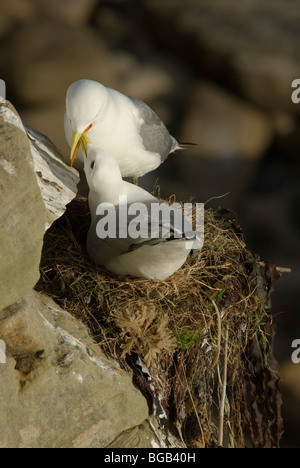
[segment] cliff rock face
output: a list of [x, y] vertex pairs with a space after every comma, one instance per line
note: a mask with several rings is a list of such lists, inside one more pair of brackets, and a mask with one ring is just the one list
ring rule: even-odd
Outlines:
[[17, 448], [104, 447], [120, 443], [124, 446], [152, 446], [154, 436], [146, 420], [148, 416], [148, 405], [141, 393], [133, 386], [131, 376], [120, 370], [114, 362], [107, 360], [89, 335], [87, 328], [76, 319], [54, 304], [51, 299], [32, 290], [39, 279], [39, 269], [44, 233], [66, 210], [66, 205], [75, 198], [79, 179], [76, 171], [71, 169], [64, 164], [60, 153], [47, 137], [32, 129], [24, 126], [17, 112], [9, 102], [2, 100], [0, 104], [0, 320], [0, 448]]
[[129, 375], [119, 369], [105, 358], [89, 336], [86, 327], [54, 304], [49, 298], [32, 291], [20, 301], [0, 313], [0, 336], [5, 341], [7, 349], [7, 361], [5, 365], [0, 365], [0, 406], [1, 410], [0, 427], [1, 438], [0, 447], [32, 448], [30, 447], [70, 448], [104, 447], [113, 442], [119, 434], [140, 424], [148, 417], [148, 407], [145, 399], [133, 386]]
[[0, 108], [0, 240], [1, 249], [0, 254], [0, 310], [22, 298], [24, 294], [34, 286], [39, 278], [39, 264], [43, 240], [46, 217], [46, 213], [41, 195], [33, 169], [30, 145], [21, 121], [10, 104], [3, 102]]

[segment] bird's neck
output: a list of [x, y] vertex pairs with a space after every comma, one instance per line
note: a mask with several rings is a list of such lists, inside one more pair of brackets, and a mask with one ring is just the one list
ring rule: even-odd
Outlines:
[[92, 221], [94, 221], [96, 217], [96, 213], [97, 209], [100, 204], [108, 203], [117, 206], [119, 203], [119, 198], [120, 194], [126, 194], [126, 186], [123, 186], [123, 182], [122, 180], [117, 184], [112, 184], [108, 181], [100, 186], [97, 187], [97, 190], [90, 189], [89, 195], [88, 200], [89, 198], [89, 206], [92, 218]]

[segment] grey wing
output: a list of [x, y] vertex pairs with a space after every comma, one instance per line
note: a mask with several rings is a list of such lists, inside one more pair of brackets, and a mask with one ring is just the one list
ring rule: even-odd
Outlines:
[[[135, 250], [145, 245], [155, 245], [171, 241], [190, 240], [196, 237], [189, 222], [185, 219], [180, 211], [173, 209], [164, 203], [155, 202], [149, 201], [144, 204], [147, 210], [139, 216], [128, 215], [126, 227], [122, 226], [122, 232], [128, 233], [122, 239], [119, 235], [119, 212], [117, 207], [116, 212], [116, 218], [117, 222], [116, 227], [116, 236], [103, 239], [99, 238], [97, 231], [97, 225], [104, 216], [97, 216], [89, 231], [87, 241], [87, 250], [90, 257], [99, 265], [104, 265], [113, 258]], [[152, 210], [152, 205], [156, 205], [156, 207], [161, 209]], [[137, 238], [135, 233], [139, 233]]]
[[176, 150], [179, 146], [177, 141], [171, 135], [163, 123], [152, 109], [145, 103], [135, 98], [128, 96], [128, 97], [138, 112], [139, 118], [142, 123], [140, 126], [139, 131], [145, 150], [157, 153], [161, 155], [162, 163], [167, 158], [170, 153]]
[[[159, 234], [153, 233], [153, 238], [151, 238], [151, 218], [149, 217], [148, 204], [147, 202], [143, 204], [146, 207], [144, 216], [140, 215], [138, 220], [137, 216], [129, 215], [127, 210], [127, 219], [123, 221], [119, 215], [119, 207], [116, 207], [116, 230], [112, 229], [108, 237], [102, 238], [99, 235], [98, 228], [101, 222], [104, 218], [104, 215], [98, 215], [92, 224], [88, 233], [86, 246], [89, 255], [98, 265], [104, 265], [113, 258], [132, 251], [146, 244], [155, 243], [159, 242]], [[137, 238], [134, 233], [139, 231]], [[122, 237], [120, 233], [122, 230]]]

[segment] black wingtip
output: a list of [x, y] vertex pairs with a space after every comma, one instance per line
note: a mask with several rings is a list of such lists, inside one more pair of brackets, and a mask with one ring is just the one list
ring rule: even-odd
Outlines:
[[181, 149], [190, 148], [196, 148], [200, 145], [196, 143], [186, 142], [181, 142], [180, 141], [179, 146]]

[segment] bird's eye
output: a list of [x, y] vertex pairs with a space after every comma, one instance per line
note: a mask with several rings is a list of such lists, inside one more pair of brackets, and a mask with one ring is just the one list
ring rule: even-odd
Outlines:
[[92, 170], [94, 169], [95, 165], [95, 161], [93, 161], [90, 166]]

